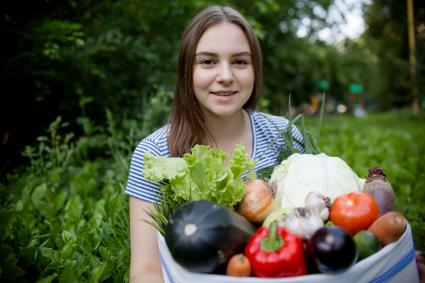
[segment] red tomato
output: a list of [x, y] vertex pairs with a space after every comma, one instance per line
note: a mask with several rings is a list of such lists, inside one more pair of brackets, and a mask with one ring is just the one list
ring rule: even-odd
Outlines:
[[379, 217], [379, 208], [377, 203], [373, 197], [367, 193], [363, 192], [353, 192], [338, 196], [334, 201], [333, 201], [330, 214], [330, 219], [332, 223], [345, 229], [351, 234], [353, 235], [359, 231], [368, 229], [371, 224]]

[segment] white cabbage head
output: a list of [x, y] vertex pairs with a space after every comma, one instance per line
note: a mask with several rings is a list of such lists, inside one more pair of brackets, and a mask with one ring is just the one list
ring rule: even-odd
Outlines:
[[341, 158], [328, 156], [325, 154], [303, 154], [295, 153], [285, 160], [279, 165], [275, 167], [271, 177], [270, 182], [277, 185], [276, 202], [278, 208], [287, 208], [304, 207], [307, 194], [311, 191], [317, 191], [330, 198], [332, 202], [338, 196], [347, 193], [361, 190], [365, 180], [359, 178], [353, 170]]

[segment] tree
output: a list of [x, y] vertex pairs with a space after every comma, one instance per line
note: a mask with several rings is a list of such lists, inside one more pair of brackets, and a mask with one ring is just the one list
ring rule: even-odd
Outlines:
[[412, 99], [412, 110], [416, 115], [419, 111], [419, 101], [417, 92], [416, 77], [416, 49], [415, 36], [414, 13], [413, 0], [407, 0], [407, 22], [408, 30], [409, 60], [411, 79], [411, 89], [410, 91]]
[[[412, 77], [410, 76], [409, 59], [407, 17], [407, 7], [406, 2], [402, 1], [391, 0], [389, 1], [375, 1], [365, 8], [365, 17], [368, 27], [364, 35], [364, 39], [369, 48], [370, 52], [377, 58], [377, 64], [379, 71], [378, 81], [376, 83], [380, 86], [377, 90], [376, 95], [380, 97], [386, 108], [395, 107], [404, 107], [412, 104], [412, 98], [409, 94], [411, 89], [412, 81]], [[417, 50], [424, 50], [425, 44], [425, 3], [422, 1], [414, 1], [415, 34]], [[418, 95], [422, 93], [425, 89], [425, 57], [422, 52], [418, 52], [416, 60], [416, 82]], [[424, 98], [418, 97], [419, 101]]]

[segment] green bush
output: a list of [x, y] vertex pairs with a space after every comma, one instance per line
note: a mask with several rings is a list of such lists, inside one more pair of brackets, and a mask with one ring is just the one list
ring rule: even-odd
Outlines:
[[156, 95], [146, 102], [151, 107], [142, 114], [143, 122], [133, 120], [115, 121], [110, 111], [106, 112], [107, 127], [98, 127], [86, 117], [78, 118], [86, 134], [75, 140], [73, 133], [67, 133], [67, 125], [60, 117], [51, 124], [47, 136], [38, 137], [39, 145], [26, 147], [24, 154], [30, 161], [28, 166], [8, 176], [6, 183], [0, 185], [0, 192], [3, 197], [0, 212], [0, 267], [0, 278], [2, 282], [15, 282], [21, 280], [33, 282], [100, 282], [128, 282], [129, 256], [128, 200], [123, 191], [126, 183], [132, 151], [141, 138], [166, 121], [171, 93], [159, 88]]
[[[124, 282], [128, 277], [129, 253], [127, 201], [122, 191], [125, 184], [128, 167], [111, 154], [90, 160], [89, 155], [91, 146], [104, 148], [102, 136], [85, 137], [73, 143], [67, 137], [63, 138], [56, 132], [61, 123], [59, 118], [50, 128], [50, 137], [42, 140], [37, 148], [27, 148], [26, 155], [32, 159], [29, 168], [9, 177], [9, 183], [1, 185], [0, 190], [7, 196], [1, 210], [1, 252], [2, 280], [13, 282], [22, 277], [29, 281], [42, 280], [49, 282], [56, 278], [61, 282], [74, 282], [78, 279], [82, 282], [94, 282], [103, 281]], [[125, 163], [129, 162], [128, 155], [124, 157]]]

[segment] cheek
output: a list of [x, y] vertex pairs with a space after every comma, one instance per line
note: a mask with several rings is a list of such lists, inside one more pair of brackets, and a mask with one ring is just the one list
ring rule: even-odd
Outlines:
[[243, 84], [246, 88], [251, 88], [251, 90], [254, 86], [255, 77], [254, 72], [252, 69], [248, 69], [250, 70], [245, 70], [239, 74], [239, 82]]
[[213, 77], [210, 72], [209, 72], [205, 70], [196, 69], [196, 67], [193, 73], [193, 84], [195, 88], [198, 87], [206, 87], [210, 84], [213, 79]]

